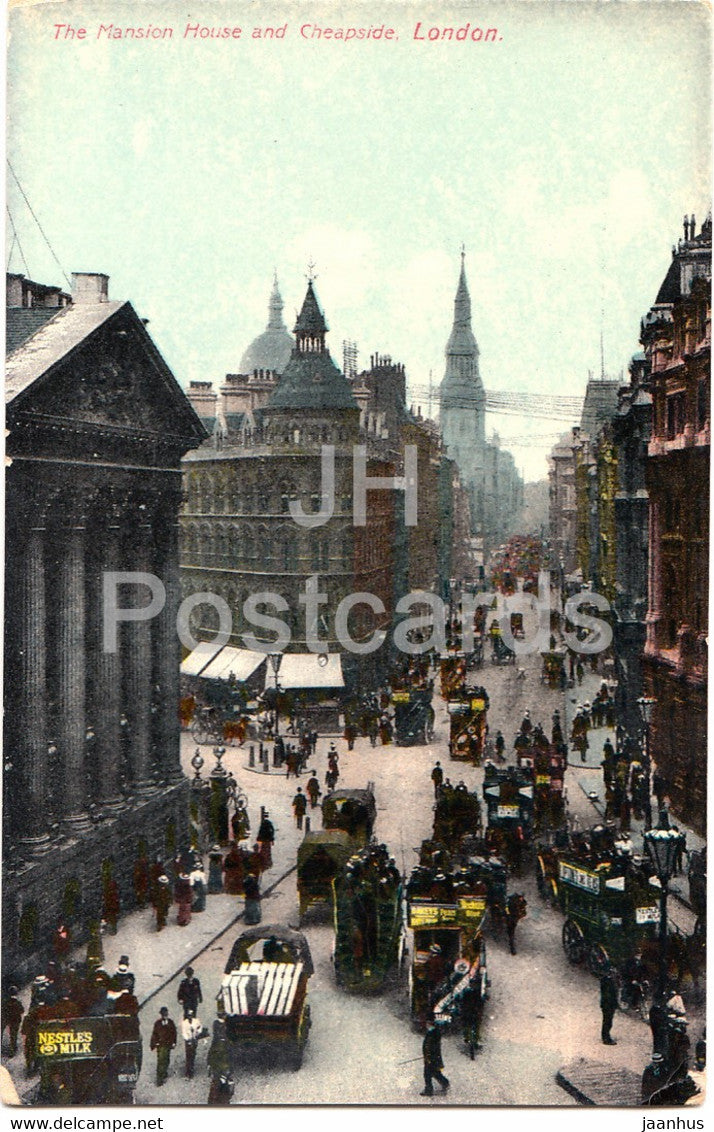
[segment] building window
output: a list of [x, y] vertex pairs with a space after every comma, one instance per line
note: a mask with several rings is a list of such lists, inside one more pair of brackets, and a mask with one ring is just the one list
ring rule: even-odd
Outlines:
[[284, 537], [282, 552], [282, 567], [285, 573], [293, 571], [296, 567], [296, 542], [294, 536], [290, 535]]
[[667, 439], [673, 439], [684, 431], [685, 419], [685, 395], [682, 391], [667, 397]]
[[709, 386], [707, 380], [702, 380], [698, 382], [697, 397], [697, 430], [700, 431], [704, 429], [709, 418]]

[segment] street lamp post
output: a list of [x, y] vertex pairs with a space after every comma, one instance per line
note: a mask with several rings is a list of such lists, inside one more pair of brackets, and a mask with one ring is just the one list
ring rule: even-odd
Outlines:
[[660, 884], [659, 958], [660, 962], [657, 992], [657, 1000], [664, 1002], [667, 986], [667, 906], [668, 884], [673, 874], [675, 857], [679, 838], [679, 832], [670, 828], [666, 810], [662, 809], [659, 814], [658, 828], [648, 830], [644, 835], [644, 843]]
[[282, 653], [276, 652], [267, 654], [270, 662], [275, 682], [275, 718], [274, 739], [277, 740], [279, 736], [279, 713], [278, 692], [279, 690], [278, 675]]

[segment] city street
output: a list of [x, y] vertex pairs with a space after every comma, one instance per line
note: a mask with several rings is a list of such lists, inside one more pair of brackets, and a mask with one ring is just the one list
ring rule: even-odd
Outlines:
[[[510, 879], [509, 890], [525, 893], [529, 912], [517, 931], [518, 955], [509, 955], [505, 934], [487, 929], [488, 967], [491, 981], [482, 1050], [472, 1063], [456, 1030], [443, 1040], [446, 1071], [453, 1085], [447, 1097], [421, 1100], [421, 1035], [411, 1026], [406, 972], [377, 997], [359, 997], [337, 990], [330, 961], [334, 932], [329, 919], [310, 912], [303, 927], [312, 949], [315, 971], [309, 990], [313, 1023], [301, 1071], [250, 1066], [237, 1081], [234, 1103], [273, 1103], [563, 1105], [576, 1103], [554, 1081], [558, 1068], [581, 1056], [641, 1073], [651, 1049], [649, 1028], [636, 1016], [617, 1014], [614, 1031], [619, 1044], [606, 1049], [600, 1042], [599, 986], [592, 974], [569, 965], [561, 945], [562, 915], [540, 901], [531, 867], [524, 865], [523, 876]], [[215, 906], [221, 906], [222, 925], [242, 910], [242, 898], [210, 897], [207, 914], [194, 916], [188, 928], [177, 928], [173, 913], [169, 927], [159, 938], [153, 933], [150, 913], [132, 915], [117, 937], [105, 940], [108, 967], [121, 951], [130, 952], [141, 1002], [152, 994], [141, 1010], [146, 1055], [136, 1095], [137, 1103], [204, 1103], [207, 1095], [206, 1042], [199, 1049], [196, 1078], [185, 1080], [182, 1042], [173, 1056], [171, 1074], [165, 1088], [156, 1088], [154, 1055], [147, 1050], [151, 1029], [160, 1006], [166, 1004], [177, 1023], [181, 1014], [175, 997], [184, 964], [191, 960], [205, 994], [200, 1019], [211, 1028], [225, 960], [242, 924], [207, 928], [206, 915], [216, 924]], [[462, 779], [470, 789], [480, 789], [484, 770], [448, 760], [448, 712], [437, 696], [434, 742], [425, 747], [372, 746], [360, 738], [350, 754], [343, 739], [335, 739], [340, 756], [340, 786], [362, 787], [374, 781], [378, 812], [375, 836], [386, 843], [407, 877], [416, 862], [419, 844], [431, 831], [433, 797], [429, 771], [438, 757], [454, 783]], [[248, 795], [252, 828], [257, 829], [261, 804], [267, 808], [276, 827], [273, 868], [263, 877], [263, 921], [297, 925], [295, 859], [301, 835], [296, 828], [290, 805], [298, 782], [281, 774], [247, 770], [247, 746], [229, 749], [224, 761]], [[563, 694], [541, 685], [539, 656], [519, 658], [517, 666], [495, 667], [487, 663], [474, 679], [483, 680], [490, 697], [489, 723], [492, 735], [500, 726], [509, 748], [526, 707], [547, 729], [556, 706], [563, 712]], [[586, 792], [603, 790], [596, 757], [607, 732], [593, 732], [588, 765], [568, 769], [566, 780], [570, 811], [584, 828], [600, 819]], [[330, 739], [321, 737], [315, 764], [322, 782]], [[595, 677], [588, 674], [584, 687], [566, 692], [566, 699], [583, 698]], [[183, 735], [183, 760], [186, 771], [196, 746]], [[307, 811], [318, 829], [320, 810]], [[209, 770], [210, 747], [201, 748]], [[141, 975], [149, 957], [146, 982]]]

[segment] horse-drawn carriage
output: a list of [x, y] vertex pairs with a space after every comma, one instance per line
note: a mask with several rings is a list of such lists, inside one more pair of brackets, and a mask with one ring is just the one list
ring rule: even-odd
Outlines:
[[531, 776], [528, 771], [518, 767], [497, 768], [492, 764], [486, 764], [483, 786], [483, 794], [487, 808], [486, 840], [493, 852], [503, 857], [515, 868], [520, 867], [523, 850], [531, 841], [534, 816], [534, 788]]
[[566, 766], [566, 756], [564, 750], [553, 743], [539, 747], [531, 746], [518, 748], [517, 757], [518, 768], [531, 775], [533, 784], [534, 822], [535, 827], [541, 830], [561, 827], [565, 820], [565, 805], [564, 778]]
[[498, 622], [494, 621], [489, 632], [489, 636], [491, 643], [491, 663], [499, 666], [515, 664], [515, 653], [506, 643], [503, 638]]
[[549, 688], [554, 689], [563, 686], [566, 679], [565, 672], [565, 664], [567, 652], [565, 648], [544, 652], [542, 655], [542, 660], [541, 683], [546, 684]]
[[401, 964], [405, 951], [405, 935], [401, 877], [385, 847], [372, 844], [352, 856], [333, 880], [334, 901], [335, 944], [333, 959], [336, 979], [339, 985], [350, 991], [371, 993], [380, 990], [391, 969]]
[[265, 1058], [272, 1055], [276, 1061], [286, 1063], [292, 1070], [300, 1068], [311, 1022], [307, 999], [308, 981], [314, 971], [309, 946], [303, 934], [283, 925], [267, 924], [246, 929], [236, 941], [232, 949], [217, 998], [225, 1011], [226, 1031], [232, 1066], [252, 1054]]
[[40, 1072], [39, 1103], [109, 1105], [131, 1104], [142, 1061], [142, 1043], [137, 1013], [127, 1014], [112, 1013], [101, 1016], [47, 1019], [38, 1024], [35, 1035], [36, 1051]]
[[453, 697], [461, 694], [466, 680], [467, 670], [467, 661], [465, 656], [461, 651], [442, 654], [440, 661], [441, 696], [448, 701]]
[[478, 1043], [481, 1018], [488, 985], [486, 962], [486, 948], [483, 934], [487, 913], [485, 886], [482, 882], [474, 882], [460, 873], [453, 878], [419, 867], [413, 872], [407, 887], [407, 923], [413, 934], [412, 966], [410, 972], [410, 1000], [413, 1019], [422, 1027], [432, 1011], [439, 1022], [461, 1021], [464, 1026], [464, 1035], [472, 1055]]
[[442, 787], [439, 792], [434, 810], [433, 836], [434, 840], [452, 851], [458, 847], [463, 837], [470, 835], [479, 835], [482, 829], [481, 808], [478, 796], [474, 793], [469, 792], [465, 785], [460, 784], [455, 787]]
[[308, 831], [299, 846], [297, 856], [297, 884], [300, 922], [310, 907], [321, 905], [333, 908], [333, 881], [359, 846], [361, 839], [355, 841], [344, 829], [326, 829], [319, 831]]
[[649, 952], [655, 970], [657, 963], [657, 936], [659, 928], [659, 890], [650, 883], [646, 872], [618, 850], [614, 833], [606, 827], [598, 826], [586, 833], [570, 836], [561, 830], [556, 836], [554, 844], [539, 847], [537, 862], [537, 881], [541, 894], [559, 907], [565, 917], [562, 934], [563, 948], [569, 960], [576, 965], [585, 961], [593, 974], [600, 975], [609, 964], [622, 968], [638, 951], [644, 956]]
[[322, 812], [323, 830], [342, 830], [354, 839], [358, 848], [366, 844], [371, 839], [376, 818], [376, 806], [374, 794], [374, 784], [369, 782], [365, 789], [340, 789], [332, 791], [326, 795], [322, 803]]
[[433, 727], [435, 715], [432, 705], [433, 692], [430, 686], [420, 688], [400, 688], [392, 691], [391, 700], [393, 706], [395, 737], [397, 745], [410, 746], [430, 742], [433, 737]]
[[464, 687], [461, 696], [452, 698], [448, 705], [450, 720], [450, 732], [449, 751], [451, 758], [456, 760], [469, 761], [474, 765], [480, 765], [484, 749], [487, 728], [486, 719], [489, 702], [489, 698], [484, 688], [479, 687]]

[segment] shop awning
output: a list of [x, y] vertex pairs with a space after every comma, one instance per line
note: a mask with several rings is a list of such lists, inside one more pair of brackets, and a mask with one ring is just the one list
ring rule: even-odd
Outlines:
[[203, 642], [186, 657], [182, 662], [180, 666], [181, 675], [198, 676], [203, 670], [213, 659], [221, 649], [221, 643], [215, 644], [213, 640], [209, 642]]
[[240, 649], [230, 646], [225, 646], [200, 674], [202, 678], [228, 680], [231, 675], [239, 682], [245, 682], [266, 659], [266, 654], [249, 650]]
[[[340, 688], [344, 686], [340, 654], [326, 654], [326, 664], [324, 654], [320, 657], [315, 654], [282, 654], [277, 683], [283, 690], [317, 688]], [[275, 680], [271, 666], [267, 667], [265, 685], [266, 689], [275, 688]], [[321, 658], [324, 664], [319, 664]]]

